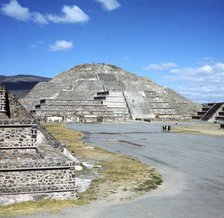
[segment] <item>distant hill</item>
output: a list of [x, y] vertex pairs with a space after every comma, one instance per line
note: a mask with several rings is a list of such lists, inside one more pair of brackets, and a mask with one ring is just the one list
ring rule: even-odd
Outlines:
[[37, 83], [41, 82], [46, 81], [46, 82], [50, 80], [50, 78], [37, 76], [31, 75], [22, 75], [8, 76], [0, 75], [0, 83], [6, 86], [9, 91], [17, 96], [17, 98], [21, 98], [25, 96]]

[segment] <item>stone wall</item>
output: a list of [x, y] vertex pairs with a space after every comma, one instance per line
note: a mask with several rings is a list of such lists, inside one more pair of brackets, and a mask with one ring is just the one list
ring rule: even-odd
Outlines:
[[67, 191], [75, 189], [75, 169], [67, 168], [60, 168], [56, 169], [52, 168], [47, 168], [43, 169], [39, 168], [40, 169], [30, 169], [4, 170], [0, 170], [0, 193], [4, 194], [15, 193], [19, 193], [40, 192]]
[[36, 145], [36, 140], [37, 134], [36, 125], [9, 125], [1, 125], [0, 123], [0, 148], [5, 147], [3, 148], [10, 147], [35, 147]]
[[43, 195], [51, 197], [56, 194], [64, 199], [67, 198], [73, 199], [76, 197], [75, 176], [75, 165], [77, 162], [76, 158], [64, 152], [64, 146], [59, 143], [52, 134], [47, 131], [39, 122], [32, 117], [16, 99], [14, 96], [9, 93], [6, 97], [9, 106], [5, 112], [6, 115], [4, 119], [0, 118], [0, 197], [5, 195], [10, 196], [20, 196], [20, 194], [39, 195], [39, 199], [41, 199]]
[[[40, 153], [37, 148], [29, 148], [31, 147], [24, 148], [24, 146], [21, 150], [21, 148], [15, 148], [10, 147], [6, 148], [1, 148], [0, 151], [0, 161], [11, 161], [15, 160], [17, 161], [22, 159], [20, 158], [24, 158], [30, 162], [30, 161], [37, 160], [41, 159], [42, 157]], [[3, 162], [2, 165], [4, 165]], [[2, 168], [1, 166], [0, 170]], [[6, 166], [5, 168], [7, 168]]]

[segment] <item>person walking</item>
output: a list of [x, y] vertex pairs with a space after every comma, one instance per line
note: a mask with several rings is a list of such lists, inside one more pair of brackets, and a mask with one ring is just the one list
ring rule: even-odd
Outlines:
[[171, 126], [169, 124], [168, 127], [167, 126], [169, 133], [171, 129]]

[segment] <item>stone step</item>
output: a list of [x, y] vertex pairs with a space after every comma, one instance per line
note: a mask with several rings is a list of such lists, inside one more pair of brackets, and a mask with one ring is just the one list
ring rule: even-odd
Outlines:
[[193, 117], [192, 115], [192, 119], [201, 119], [202, 116], [198, 115], [194, 115]]
[[161, 115], [164, 114], [164, 115], [171, 114], [169, 115], [173, 114], [176, 114], [175, 110], [171, 108], [170, 109], [164, 108], [166, 109], [162, 108], [158, 109], [159, 108], [155, 109], [152, 109], [152, 113], [155, 114]]
[[150, 99], [146, 98], [147, 102], [152, 103], [158, 103], [156, 102], [161, 103], [170, 103], [166, 101], [165, 102], [162, 98], [158, 98]]
[[[165, 114], [159, 114], [156, 116], [156, 120], [177, 120], [183, 118], [183, 115], [179, 115], [173, 114], [175, 115]], [[191, 118], [191, 116], [185, 116], [185, 118]]]
[[125, 98], [117, 97], [106, 97], [105, 102], [113, 102], [111, 103], [116, 102], [114, 103], [118, 102], [122, 103], [126, 103], [127, 102], [123, 99]]
[[150, 103], [149, 106], [151, 108], [170, 108], [170, 104], [168, 103]]
[[[35, 110], [35, 113], [38, 114], [42, 113], [43, 115], [44, 113], [51, 114], [61, 114], [63, 115], [65, 113], [70, 113], [73, 114], [71, 113], [75, 114], [73, 113], [84, 112], [82, 113], [86, 112], [82, 109], [74, 110], [69, 109], [65, 110], [61, 111], [63, 110], [44, 110], [39, 109]], [[98, 109], [100, 110], [91, 110], [91, 113], [96, 112], [107, 113], [111, 113], [113, 112], [107, 109], [103, 109], [105, 110]]]
[[56, 107], [53, 105], [40, 105], [42, 106], [35, 108], [38, 109], [45, 110], [45, 111], [49, 110], [60, 111], [75, 110], [75, 111], [82, 110], [90, 111], [98, 109], [105, 110], [107, 110], [107, 106], [105, 105], [68, 105], [62, 106], [64, 105], [59, 105]]
[[115, 96], [124, 97], [123, 94], [123, 92], [118, 92], [114, 91], [116, 92], [113, 91], [111, 92], [109, 92], [109, 96]]
[[130, 116], [120, 116], [116, 115], [118, 116], [105, 116], [103, 117], [103, 121], [118, 121], [129, 120], [130, 118]]
[[102, 96], [109, 95], [109, 91], [99, 91], [101, 92], [97, 92], [97, 96], [100, 95], [104, 95]]
[[203, 112], [207, 112], [210, 108], [211, 107], [203, 107], [202, 110]]
[[94, 100], [106, 100], [106, 96], [102, 95], [96, 95], [98, 96], [94, 96]]
[[216, 116], [216, 120], [224, 120], [224, 116]]
[[128, 108], [126, 107], [108, 107], [108, 110], [110, 110], [114, 112], [119, 112], [119, 111], [123, 112], [127, 112], [128, 114]]
[[109, 107], [116, 108], [116, 107], [119, 108], [127, 108], [127, 106], [125, 102], [109, 102], [105, 101], [104, 100], [103, 105], [106, 105], [109, 109]]
[[48, 106], [52, 105], [54, 106], [63, 105], [98, 105], [102, 103], [100, 101], [88, 100], [76, 101], [68, 100], [64, 100], [44, 99], [40, 101], [40, 105], [50, 105]]
[[206, 114], [207, 111], [200, 111], [202, 112], [197, 112], [197, 115], [202, 116], [205, 114]]
[[217, 114], [220, 114], [217, 116], [224, 116], [224, 111], [221, 111]]

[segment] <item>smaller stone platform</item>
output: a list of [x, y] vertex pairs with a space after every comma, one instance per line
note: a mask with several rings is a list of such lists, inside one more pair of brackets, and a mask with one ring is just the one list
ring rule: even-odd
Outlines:
[[191, 117], [194, 119], [196, 119], [211, 122], [224, 122], [224, 102], [219, 102], [217, 103], [211, 103], [203, 104], [202, 110], [197, 112], [197, 115]]
[[[69, 153], [67, 149], [61, 144], [36, 120], [30, 115], [16, 99], [14, 96], [7, 92], [4, 86], [0, 86], [0, 118], [1, 116], [0, 125], [0, 204], [4, 203], [5, 204], [17, 202], [19, 199], [25, 200], [27, 199], [32, 200], [44, 198], [72, 199], [76, 198], [75, 171], [75, 165], [79, 163], [75, 157]], [[8, 199], [3, 196], [11, 196]], [[20, 196], [26, 196], [24, 198]]]

